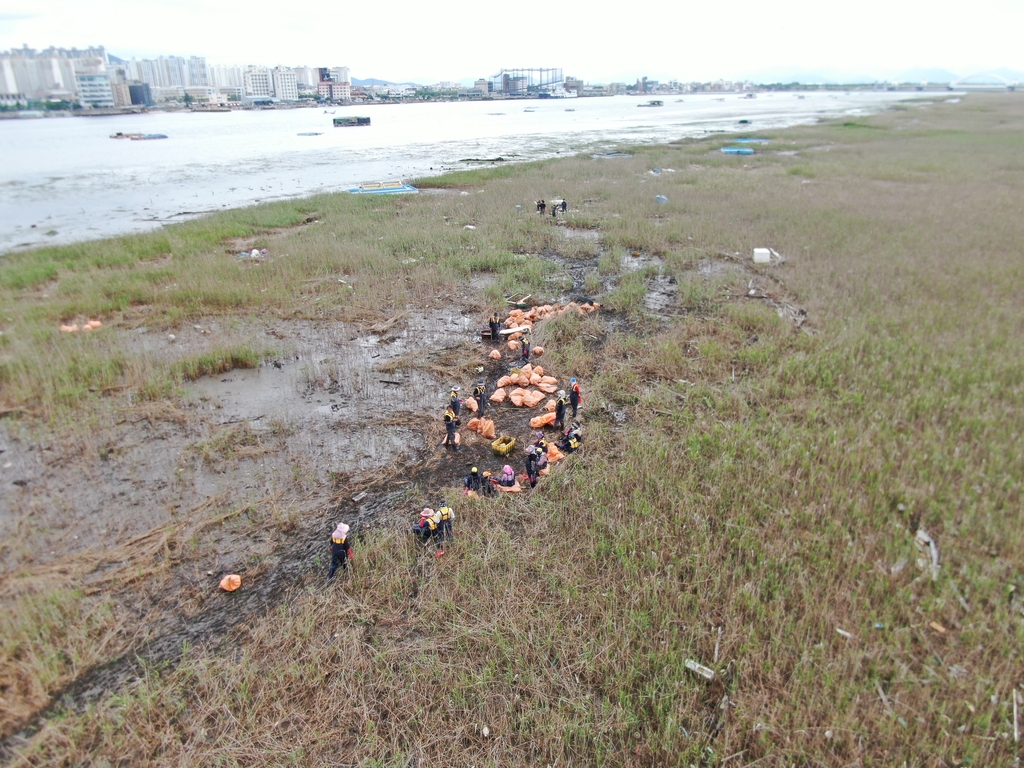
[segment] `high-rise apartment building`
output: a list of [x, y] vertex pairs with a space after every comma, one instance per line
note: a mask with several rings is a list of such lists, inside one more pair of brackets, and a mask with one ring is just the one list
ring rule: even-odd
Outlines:
[[271, 71], [274, 95], [281, 100], [290, 101], [296, 101], [299, 99], [296, 74], [291, 69], [280, 66]]
[[229, 87], [244, 87], [244, 68], [236, 65], [213, 65], [209, 67], [210, 85], [220, 88]]
[[188, 62], [189, 85], [199, 87], [204, 87], [210, 85], [207, 66], [205, 57], [191, 56]]
[[244, 86], [246, 96], [254, 98], [269, 98], [274, 95], [272, 78], [270, 72], [266, 67], [253, 65], [250, 65], [245, 68], [244, 77]]

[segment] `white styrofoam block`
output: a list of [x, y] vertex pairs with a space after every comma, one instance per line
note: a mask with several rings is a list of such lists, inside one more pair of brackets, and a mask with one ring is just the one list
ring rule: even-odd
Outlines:
[[753, 248], [753, 262], [757, 264], [765, 264], [770, 262], [770, 249], [766, 248]]

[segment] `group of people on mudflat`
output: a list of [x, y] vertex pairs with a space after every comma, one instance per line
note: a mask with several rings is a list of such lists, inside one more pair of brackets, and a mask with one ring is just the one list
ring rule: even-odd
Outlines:
[[[552, 201], [551, 207], [551, 217], [557, 217], [558, 212], [566, 213], [568, 209], [568, 204], [566, 199]], [[543, 215], [548, 207], [546, 201], [543, 199], [539, 199], [536, 203], [538, 213]]]
[[[559, 436], [555, 445], [562, 453], [571, 454], [580, 448], [583, 440], [582, 429], [577, 417], [582, 401], [581, 387], [576, 377], [572, 377], [569, 392], [558, 390], [554, 405], [554, 428]], [[453, 540], [453, 526], [455, 512], [445, 499], [437, 510], [424, 507], [412, 530], [418, 541], [425, 546], [436, 546], [435, 557], [443, 556], [445, 545]], [[500, 473], [482, 472], [475, 465], [463, 480], [463, 493], [481, 496], [492, 496], [501, 488], [514, 488], [519, 481], [511, 464], [505, 464]], [[537, 431], [531, 444], [526, 447], [524, 465], [524, 479], [534, 489], [542, 472], [548, 465], [548, 442], [543, 432]], [[461, 423], [459, 416], [464, 402], [459, 385], [452, 385], [443, 417], [446, 434], [442, 446], [453, 451], [459, 451], [458, 427]], [[330, 547], [332, 556], [328, 580], [332, 579], [338, 569], [346, 569], [352, 561], [352, 552], [348, 525], [340, 522], [332, 535]], [[478, 417], [483, 417], [489, 399], [484, 378], [474, 384], [471, 395], [476, 403]], [[530, 334], [527, 328], [519, 340], [522, 366], [530, 362], [531, 348]], [[490, 337], [493, 343], [501, 343], [501, 319], [495, 311], [489, 319]], [[566, 429], [565, 420], [571, 407], [571, 425]]]

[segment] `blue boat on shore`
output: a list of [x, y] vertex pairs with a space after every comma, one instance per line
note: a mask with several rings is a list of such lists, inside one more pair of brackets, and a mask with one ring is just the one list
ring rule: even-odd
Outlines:
[[723, 147], [720, 151], [725, 154], [738, 155], [753, 155], [755, 150], [745, 147]]
[[356, 187], [349, 188], [348, 192], [354, 194], [387, 194], [410, 193], [417, 193], [419, 189], [400, 181], [391, 181], [387, 182], [374, 182], [361, 184]]

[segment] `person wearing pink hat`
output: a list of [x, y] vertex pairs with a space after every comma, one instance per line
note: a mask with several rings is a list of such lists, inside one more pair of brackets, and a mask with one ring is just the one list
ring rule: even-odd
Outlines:
[[502, 470], [502, 474], [499, 479], [498, 484], [504, 487], [513, 487], [516, 482], [516, 477], [514, 471], [510, 465], [505, 465]]
[[335, 530], [332, 534], [330, 547], [332, 557], [328, 580], [329, 581], [333, 579], [336, 571], [339, 567], [343, 570], [347, 570], [349, 563], [352, 559], [352, 554], [351, 545], [347, 538], [350, 531], [350, 527], [343, 523], [339, 522]]
[[419, 520], [413, 527], [412, 531], [416, 536], [420, 543], [426, 545], [432, 540], [438, 541], [441, 521], [441, 514], [430, 508], [425, 508], [421, 511]]

